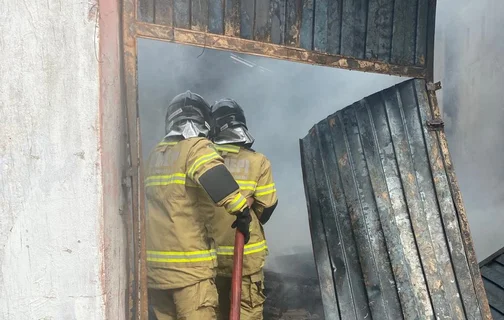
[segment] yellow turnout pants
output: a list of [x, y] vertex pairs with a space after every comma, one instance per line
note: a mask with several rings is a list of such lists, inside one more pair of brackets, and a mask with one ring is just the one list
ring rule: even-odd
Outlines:
[[[264, 290], [264, 274], [262, 270], [252, 275], [242, 277], [241, 307], [240, 320], [263, 320], [263, 308], [266, 297], [263, 292]], [[231, 285], [231, 277], [223, 277], [217, 276], [216, 281], [217, 290], [219, 295], [219, 305], [217, 314], [219, 320], [229, 320]]]
[[150, 303], [158, 320], [216, 320], [216, 310], [218, 301], [216, 288], [213, 279], [208, 279], [187, 287], [167, 290], [148, 289]]

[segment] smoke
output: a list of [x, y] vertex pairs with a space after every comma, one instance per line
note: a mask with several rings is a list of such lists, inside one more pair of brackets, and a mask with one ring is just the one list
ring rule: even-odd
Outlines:
[[167, 104], [176, 94], [189, 90], [200, 94], [210, 103], [225, 97], [234, 98], [244, 108], [250, 131], [256, 140], [253, 148], [266, 155], [271, 161], [279, 199], [279, 204], [272, 218], [265, 227], [270, 250], [269, 268], [276, 269], [284, 268], [285, 264], [275, 263], [275, 257], [297, 253], [311, 252], [311, 243], [306, 205], [300, 164], [299, 139], [305, 136], [313, 125], [330, 114], [354, 102], [406, 79], [381, 75], [363, 73], [237, 54], [226, 52], [141, 39], [138, 44], [139, 98], [143, 153], [145, 158], [154, 145], [162, 139], [164, 132], [164, 117]]
[[[275, 256], [311, 251], [311, 245], [305, 199], [301, 174], [298, 139], [306, 135], [312, 125], [328, 115], [370, 94], [388, 87], [405, 79], [302, 64], [141, 39], [138, 46], [139, 72], [139, 99], [144, 157], [163, 136], [165, 108], [170, 99], [177, 94], [188, 89], [203, 95], [210, 103], [224, 97], [235, 98], [245, 110], [251, 132], [256, 138], [255, 149], [263, 153], [271, 160], [279, 196], [279, 207], [266, 227], [271, 253], [268, 267], [275, 267]], [[503, 163], [504, 151], [501, 140], [504, 135], [504, 107], [502, 101], [502, 85], [504, 79], [504, 43], [499, 35], [504, 26], [504, 3], [489, 0], [475, 1], [446, 0], [438, 3], [436, 27], [435, 60], [436, 81], [442, 81], [443, 89], [438, 92], [452, 156], [467, 210], [477, 254], [480, 260], [504, 246], [504, 216], [503, 212], [504, 192], [501, 183], [504, 177]]]
[[504, 149], [502, 141], [504, 136], [504, 108], [503, 99], [504, 67], [504, 43], [502, 39], [504, 2], [487, 0], [475, 1], [446, 0], [438, 2], [435, 51], [435, 71], [436, 81], [442, 81], [443, 88], [438, 94], [445, 121], [448, 141], [465, 204], [478, 259], [482, 260], [504, 246], [504, 189], [502, 183], [504, 179]]

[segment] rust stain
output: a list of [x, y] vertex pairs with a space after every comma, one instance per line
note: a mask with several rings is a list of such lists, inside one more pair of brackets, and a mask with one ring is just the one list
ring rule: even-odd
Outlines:
[[332, 128], [333, 127], [336, 125], [336, 119], [334, 118], [330, 118], [329, 120], [329, 124]]
[[433, 282], [432, 287], [433, 285], [433, 289], [440, 290], [442, 290], [443, 286], [442, 281], [440, 280], [436, 280], [438, 281]]
[[198, 24], [195, 24], [192, 26], [192, 30], [203, 32], [207, 31], [206, 30], [206, 26], [202, 26]]
[[348, 161], [348, 155], [346, 152], [343, 156], [338, 159], [338, 162], [340, 166], [344, 166], [347, 165]]
[[[224, 34], [227, 36], [233, 36], [240, 37], [240, 2], [237, 0], [230, 0], [226, 3], [226, 7], [231, 4], [229, 7], [230, 11], [225, 13], [224, 28]], [[229, 9], [226, 8], [226, 12]]]
[[[291, 38], [294, 39], [299, 39], [299, 29], [296, 25], [292, 25], [288, 32]], [[297, 45], [297, 42], [295, 41], [289, 41], [289, 43], [287, 44], [293, 45]]]

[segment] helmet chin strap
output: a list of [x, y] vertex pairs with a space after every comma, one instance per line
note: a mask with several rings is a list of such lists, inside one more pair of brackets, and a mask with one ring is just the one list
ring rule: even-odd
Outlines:
[[185, 139], [202, 136], [203, 137], [207, 137], [209, 133], [209, 130], [207, 126], [191, 120], [187, 120], [173, 125], [170, 129], [170, 131], [166, 134], [165, 138], [178, 136], [182, 136]]
[[232, 144], [243, 143], [247, 147], [251, 147], [255, 140], [251, 134], [243, 126], [238, 127], [228, 128], [223, 131], [219, 132], [219, 134], [214, 139], [214, 144]]

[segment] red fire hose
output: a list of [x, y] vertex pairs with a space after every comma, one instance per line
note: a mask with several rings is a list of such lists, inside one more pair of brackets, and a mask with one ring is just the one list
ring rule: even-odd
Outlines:
[[234, 248], [234, 254], [232, 275], [231, 290], [231, 295], [230, 320], [239, 320], [240, 318], [241, 295], [242, 273], [243, 260], [244, 242], [244, 235], [240, 231], [236, 230]]

